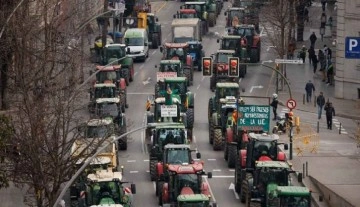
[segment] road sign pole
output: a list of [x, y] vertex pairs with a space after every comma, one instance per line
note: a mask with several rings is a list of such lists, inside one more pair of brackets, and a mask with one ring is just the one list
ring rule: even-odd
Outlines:
[[289, 160], [292, 160], [293, 158], [293, 126], [291, 126], [289, 132], [289, 139], [290, 143], [289, 146], [290, 144], [289, 149], [290, 147], [289, 152]]

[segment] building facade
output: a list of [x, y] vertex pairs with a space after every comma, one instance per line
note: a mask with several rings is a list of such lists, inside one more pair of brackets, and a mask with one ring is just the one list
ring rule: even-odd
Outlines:
[[336, 55], [336, 73], [334, 78], [335, 82], [335, 98], [354, 99], [360, 99], [360, 59], [349, 59], [345, 58], [345, 37], [360, 37], [360, 0], [337, 0], [337, 16]]

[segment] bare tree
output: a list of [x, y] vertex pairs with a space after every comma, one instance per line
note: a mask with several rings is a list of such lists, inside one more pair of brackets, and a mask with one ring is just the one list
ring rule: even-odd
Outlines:
[[[69, 180], [76, 170], [74, 166], [80, 157], [85, 159], [97, 149], [97, 145], [90, 143], [84, 151], [75, 156], [71, 156], [71, 147], [74, 141], [81, 136], [75, 129], [79, 122], [85, 119], [78, 114], [85, 109], [81, 104], [85, 91], [77, 89], [81, 73], [82, 57], [86, 57], [82, 48], [77, 43], [81, 36], [76, 36], [78, 27], [87, 16], [79, 16], [78, 13], [86, 13], [81, 4], [87, 2], [83, 0], [76, 0], [73, 5], [68, 0], [64, 6], [60, 0], [35, 1], [31, 0], [25, 0], [12, 19], [6, 31], [6, 41], [11, 51], [3, 64], [7, 64], [7, 87], [10, 94], [8, 100], [16, 110], [11, 115], [11, 125], [14, 129], [14, 133], [6, 143], [19, 147], [19, 156], [6, 154], [6, 158], [12, 167], [11, 179], [14, 183], [30, 189], [31, 199], [27, 204], [31, 206], [52, 206], [56, 200], [63, 183]], [[95, 144], [101, 145], [101, 141]], [[95, 14], [87, 13], [89, 16]], [[3, 44], [5, 39], [1, 39]]]

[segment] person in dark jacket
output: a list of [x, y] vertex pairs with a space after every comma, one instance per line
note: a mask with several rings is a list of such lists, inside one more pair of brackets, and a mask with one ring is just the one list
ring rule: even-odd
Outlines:
[[277, 94], [273, 94], [273, 99], [270, 105], [271, 107], [272, 105], [274, 117], [273, 120], [276, 120], [277, 118], [277, 112], [278, 102], [279, 104], [278, 100], [278, 96]]
[[307, 103], [311, 102], [312, 92], [316, 90], [315, 89], [314, 85], [311, 81], [310, 79], [309, 82], [306, 84], [305, 89], [306, 93], [306, 97]]
[[332, 62], [329, 60], [328, 66], [326, 74], [327, 74], [327, 78], [328, 78], [327, 84], [332, 85], [332, 80], [334, 72], [334, 70]]
[[317, 37], [315, 33], [316, 32], [313, 32], [310, 37], [309, 40], [310, 38], [311, 47], [315, 48], [315, 44], [317, 39]]
[[315, 74], [317, 70], [318, 62], [319, 62], [316, 55], [315, 55], [312, 57], [313, 71]]
[[321, 119], [322, 111], [323, 108], [325, 104], [325, 99], [323, 95], [323, 92], [320, 92], [319, 96], [317, 98], [316, 103], [317, 101], [318, 111], [318, 119]]
[[335, 117], [335, 111], [334, 107], [333, 107], [331, 102], [327, 102], [324, 109], [326, 112], [327, 130], [328, 129], [332, 130], [332, 119], [334, 115]]
[[315, 51], [313, 47], [310, 47], [308, 50], [308, 54], [309, 64], [311, 64], [314, 57], [315, 55], [316, 57]]

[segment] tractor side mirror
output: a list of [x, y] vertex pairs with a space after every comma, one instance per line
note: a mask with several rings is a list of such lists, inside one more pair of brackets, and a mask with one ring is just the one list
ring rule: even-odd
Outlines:
[[160, 20], [156, 17], [155, 21], [158, 22]]
[[130, 49], [131, 48], [127, 47], [126, 51], [129, 55], [130, 51]]
[[302, 183], [303, 174], [302, 173], [298, 173], [297, 176], [297, 181], [300, 183]]
[[131, 190], [132, 194], [136, 194], [136, 185], [135, 184], [131, 184]]
[[212, 178], [212, 172], [208, 172], [207, 175], [208, 178]]
[[288, 144], [284, 144], [284, 150], [288, 150]]
[[201, 158], [201, 153], [199, 152], [196, 153], [196, 158], [199, 159]]
[[153, 67], [157, 68], [157, 65], [156, 65]]
[[217, 39], [217, 43], [221, 42], [219, 41], [221, 40]]
[[146, 42], [144, 42], [144, 46], [148, 46], [148, 43]]
[[224, 12], [224, 16], [227, 16], [227, 12]]
[[163, 51], [163, 47], [161, 46], [159, 47], [161, 54]]

